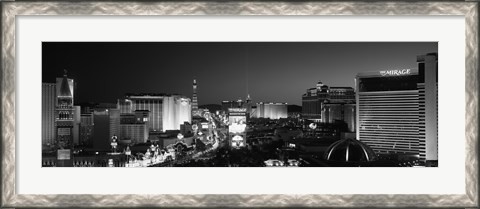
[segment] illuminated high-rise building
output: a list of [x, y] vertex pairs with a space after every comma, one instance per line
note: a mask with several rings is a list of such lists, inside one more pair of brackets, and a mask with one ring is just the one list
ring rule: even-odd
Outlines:
[[246, 138], [247, 140], [246, 129], [247, 119], [246, 108], [229, 108], [228, 111], [228, 120], [229, 128], [228, 128], [230, 147], [232, 148], [236, 148], [245, 147], [246, 145]]
[[[191, 101], [189, 98], [179, 95], [155, 94], [139, 94], [135, 95], [127, 95], [127, 99], [131, 101], [131, 108], [132, 111], [145, 110], [149, 110], [148, 127], [148, 131], [155, 131], [178, 130], [180, 129], [180, 125], [186, 122], [191, 123], [192, 111], [192, 106]], [[130, 108], [130, 107], [125, 107], [126, 109]]]
[[286, 118], [288, 117], [287, 112], [287, 103], [268, 103], [260, 102], [256, 104], [255, 113], [252, 115], [257, 118], [264, 118], [275, 119]]
[[147, 142], [149, 135], [149, 133], [145, 123], [135, 123], [131, 124], [120, 124], [120, 132], [119, 136], [118, 136], [121, 141], [126, 140], [130, 142], [128, 143], [143, 143]]
[[193, 91], [192, 102], [191, 107], [193, 115], [197, 115], [199, 114], [198, 107], [197, 89], [197, 83], [195, 78], [193, 81]]
[[113, 136], [117, 136], [117, 139], [120, 134], [120, 109], [108, 109], [109, 119], [109, 138], [112, 138]]
[[61, 149], [69, 149], [73, 144], [74, 134], [73, 129], [74, 125], [74, 121], [73, 90], [73, 79], [68, 79], [65, 71], [63, 78], [56, 78], [56, 106], [55, 110], [56, 116], [55, 120], [56, 132], [56, 142], [57, 146]]
[[254, 117], [255, 117], [253, 110], [254, 105], [252, 102], [252, 100], [249, 94], [247, 94], [247, 96], [245, 100], [243, 100], [240, 98], [235, 101], [227, 101], [229, 100], [223, 101], [221, 103], [221, 110], [228, 114], [229, 108], [246, 108], [246, 112], [247, 118]]
[[132, 101], [128, 99], [120, 99], [118, 100], [117, 101], [117, 109], [121, 110], [120, 111], [120, 114], [125, 114], [134, 112], [132, 110]]
[[88, 147], [92, 147], [93, 145], [94, 125], [94, 117], [93, 113], [83, 113], [85, 114], [81, 114], [81, 118], [79, 136], [79, 143], [83, 145]]
[[180, 130], [180, 125], [184, 124], [185, 121], [191, 123], [192, 112], [192, 108], [191, 103], [189, 98], [183, 96], [177, 95], [171, 95], [173, 96], [164, 97], [163, 106], [163, 112], [162, 116], [163, 124], [163, 131], [168, 130]]
[[376, 152], [380, 154], [385, 153], [403, 154], [417, 156], [419, 161], [427, 164], [438, 160], [437, 117], [437, 84], [438, 80], [437, 71], [437, 53], [422, 55], [417, 57], [418, 69], [406, 69], [386, 70], [371, 72], [359, 73], [356, 78], [357, 92], [357, 138], [369, 146]]
[[326, 111], [325, 104], [329, 103], [338, 104], [355, 104], [355, 92], [353, 88], [349, 87], [330, 87], [326, 85], [325, 86], [322, 82], [318, 82], [315, 88], [308, 89], [306, 93], [302, 97], [302, 117], [306, 119], [327, 123], [331, 119], [327, 118], [323, 118], [321, 114], [325, 115], [324, 111]]
[[120, 131], [118, 137], [123, 143], [126, 139], [127, 143], [143, 143], [147, 141], [149, 136], [148, 128], [149, 110], [138, 110], [130, 114], [124, 114], [120, 115]]
[[74, 126], [73, 127], [73, 142], [76, 146], [77, 145], [80, 143], [80, 134], [81, 116], [81, 107], [79, 106], [74, 106], [73, 109], [74, 112], [73, 117]]
[[164, 95], [148, 94], [144, 95], [140, 94], [138, 95], [127, 95], [127, 99], [131, 101], [132, 106], [130, 109], [134, 111], [137, 110], [146, 110], [150, 111], [148, 127], [149, 131], [163, 131], [163, 122], [162, 118], [163, 108], [163, 101]]
[[238, 100], [236, 101], [222, 101], [222, 109], [223, 111], [228, 112], [228, 109], [231, 108], [239, 108], [243, 107], [243, 102], [242, 100]]
[[55, 144], [56, 130], [55, 131], [56, 105], [56, 84], [52, 83], [42, 83], [42, 145], [51, 145]]

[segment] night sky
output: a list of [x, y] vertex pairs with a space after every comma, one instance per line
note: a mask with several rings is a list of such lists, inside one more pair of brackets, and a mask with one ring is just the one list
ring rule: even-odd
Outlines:
[[319, 81], [330, 86], [339, 86], [354, 87], [354, 77], [358, 72], [394, 69], [416, 68], [416, 55], [439, 51], [436, 42], [425, 43], [421, 42], [409, 43], [402, 42], [386, 43], [378, 42], [372, 43], [364, 42], [360, 43], [350, 42], [335, 43], [331, 42], [184, 42], [177, 43], [167, 42], [145, 43], [147, 42], [123, 43], [73, 43], [45, 42], [42, 46], [42, 81], [54, 83], [56, 77], [61, 77], [65, 68], [68, 72], [68, 77], [75, 80], [75, 103], [90, 102], [104, 102], [115, 103], [127, 93], [176, 93], [191, 97], [193, 79], [197, 78], [199, 104], [219, 104], [224, 100], [245, 99], [248, 92], [254, 102], [284, 102], [301, 105], [301, 96]]

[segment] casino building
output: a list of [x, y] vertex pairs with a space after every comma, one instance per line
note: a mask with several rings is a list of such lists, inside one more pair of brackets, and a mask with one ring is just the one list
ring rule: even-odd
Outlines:
[[418, 69], [403, 69], [358, 73], [356, 77], [356, 103], [358, 110], [356, 114], [357, 125], [356, 134], [358, 139], [369, 146], [378, 154], [387, 154], [410, 155], [418, 158], [419, 162], [427, 164], [438, 162], [437, 103], [438, 61], [436, 52], [430, 54], [417, 56]]
[[287, 118], [288, 114], [287, 113], [287, 103], [275, 103], [269, 102], [270, 103], [260, 102], [255, 105], [257, 106], [252, 109], [252, 116], [256, 118], [265, 118], [274, 119]]
[[192, 114], [193, 116], [197, 116], [201, 115], [201, 113], [198, 108], [198, 104], [197, 89], [197, 83], [195, 78], [193, 81], [193, 93], [191, 103], [191, 108]]
[[148, 122], [147, 126], [149, 131], [180, 130], [180, 125], [186, 122], [191, 123], [192, 113], [192, 106], [190, 98], [181, 95], [159, 94], [128, 94], [124, 100], [119, 100], [117, 104], [117, 108], [120, 109], [120, 113], [123, 114], [133, 113], [139, 110], [149, 111]]
[[316, 87], [307, 89], [306, 93], [302, 95], [302, 118], [318, 122], [327, 123], [331, 124], [340, 121], [347, 123], [349, 133], [350, 132], [355, 132], [355, 117], [356, 107], [355, 92], [352, 87], [330, 87], [319, 81], [316, 85]]
[[42, 83], [42, 145], [50, 145], [55, 144], [56, 130], [55, 124], [56, 116], [56, 83]]
[[55, 114], [56, 140], [57, 146], [61, 149], [67, 149], [73, 146], [74, 140], [74, 115], [75, 111], [73, 98], [73, 86], [74, 84], [73, 79], [68, 79], [65, 71], [64, 77], [56, 79], [56, 93]]
[[229, 126], [228, 128], [230, 147], [232, 148], [236, 148], [245, 147], [246, 145], [246, 141], [247, 137], [246, 135], [247, 113], [247, 109], [245, 108], [229, 108], [228, 111], [228, 116], [229, 120], [228, 122]]

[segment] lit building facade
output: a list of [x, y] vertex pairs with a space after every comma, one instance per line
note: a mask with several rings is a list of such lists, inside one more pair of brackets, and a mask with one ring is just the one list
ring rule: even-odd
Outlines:
[[147, 142], [149, 134], [148, 129], [145, 123], [135, 123], [131, 124], [120, 124], [120, 128], [119, 139], [124, 140], [130, 140], [131, 143], [143, 143]]
[[56, 145], [61, 149], [69, 149], [73, 146], [74, 134], [73, 130], [74, 126], [74, 98], [73, 79], [68, 79], [66, 73], [63, 78], [56, 78], [56, 92], [55, 111], [56, 141]]
[[117, 109], [121, 110], [120, 111], [120, 114], [126, 114], [131, 113], [133, 112], [132, 107], [132, 101], [128, 99], [121, 99], [117, 100]]
[[120, 133], [120, 109], [108, 109], [109, 119], [109, 138], [112, 138], [113, 136], [117, 136], [117, 139]]
[[228, 113], [229, 108], [246, 108], [247, 118], [254, 117], [254, 109], [253, 111], [254, 106], [252, 102], [251, 98], [249, 94], [247, 94], [246, 100], [239, 99], [235, 101], [222, 101], [221, 106], [222, 110], [226, 113]]
[[[327, 123], [331, 118], [323, 118], [322, 115], [325, 115], [325, 104], [329, 103], [338, 104], [355, 104], [355, 92], [353, 88], [349, 87], [330, 87], [326, 85], [325, 86], [322, 82], [318, 82], [315, 88], [308, 89], [306, 93], [302, 97], [302, 117], [306, 119]], [[337, 114], [342, 114], [340, 113], [334, 113]]]
[[[133, 112], [135, 113], [125, 114], [121, 114], [120, 117], [120, 123], [123, 124], [143, 123], [148, 123], [150, 112], [147, 110], [137, 110]], [[148, 125], [147, 126], [148, 128]]]
[[240, 99], [236, 101], [222, 101], [222, 110], [226, 112], [228, 112], [228, 109], [231, 108], [242, 108], [244, 104], [243, 100], [240, 100]]
[[195, 78], [193, 81], [193, 92], [191, 104], [191, 110], [193, 115], [199, 115], [198, 105], [197, 88], [197, 83]]
[[133, 95], [127, 96], [127, 99], [132, 101], [131, 103], [132, 107], [131, 108], [133, 111], [138, 110], [146, 110], [150, 111], [148, 127], [149, 131], [159, 131], [163, 130], [163, 122], [162, 118], [163, 108], [163, 101], [164, 95], [155, 95], [152, 94], [148, 95]]
[[228, 120], [229, 128], [228, 130], [229, 134], [230, 146], [233, 148], [238, 148], [246, 146], [246, 138], [247, 140], [246, 131], [247, 117], [246, 108], [229, 108], [228, 111]]
[[180, 130], [180, 125], [184, 124], [184, 122], [191, 122], [192, 112], [192, 108], [190, 99], [182, 96], [176, 95], [172, 95], [174, 96], [165, 97], [163, 105], [164, 109], [163, 118], [163, 131], [168, 130]]
[[79, 143], [83, 145], [88, 147], [92, 147], [93, 145], [94, 125], [94, 120], [93, 113], [88, 113], [84, 114], [81, 114], [80, 123], [79, 139]]
[[356, 126], [356, 106], [355, 104], [347, 103], [324, 103], [323, 108], [321, 112], [322, 122], [329, 123], [334, 123], [338, 121], [342, 121], [346, 123], [348, 127], [348, 132], [355, 132]]
[[56, 134], [55, 129], [55, 125], [56, 91], [56, 84], [52, 83], [42, 83], [42, 145], [53, 145], [55, 142], [55, 138]]
[[275, 119], [286, 118], [288, 117], [287, 108], [287, 103], [265, 103], [261, 102], [256, 104], [255, 112], [251, 115], [257, 118], [264, 118]]
[[[179, 95], [153, 94], [144, 94], [140, 95], [128, 95], [127, 99], [131, 101], [131, 111], [145, 110], [149, 110], [148, 127], [148, 131], [155, 131], [178, 130], [180, 129], [180, 125], [186, 122], [191, 123], [192, 111], [192, 106], [191, 101], [189, 98]], [[124, 107], [124, 109], [128, 109], [130, 107]], [[125, 103], [126, 106], [129, 103]]]
[[438, 160], [437, 99], [437, 53], [417, 56], [418, 69], [411, 69], [389, 70], [373, 72], [359, 73], [356, 78], [357, 92], [357, 138], [368, 145], [377, 153], [386, 153], [405, 154], [418, 156], [420, 162], [426, 163]]
[[134, 110], [134, 115], [136, 122], [142, 122], [148, 125], [146, 126], [148, 127], [150, 111], [146, 110], [136, 110], [135, 112]]
[[74, 111], [73, 118], [73, 124], [74, 122], [73, 131], [73, 142], [75, 145], [79, 145], [80, 141], [80, 133], [81, 115], [81, 107], [79, 106], [74, 106], [73, 113]]
[[148, 123], [150, 112], [147, 110], [137, 110], [132, 113], [128, 114], [121, 114], [120, 119], [118, 139], [122, 141], [128, 141], [128, 143], [143, 143], [147, 141], [149, 137]]

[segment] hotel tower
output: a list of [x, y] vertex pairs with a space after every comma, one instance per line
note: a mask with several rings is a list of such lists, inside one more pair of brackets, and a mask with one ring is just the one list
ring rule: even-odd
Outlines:
[[195, 78], [193, 81], [193, 87], [192, 104], [192, 115], [199, 115], [198, 105], [197, 90], [197, 83]]
[[418, 158], [420, 163], [426, 164], [438, 162], [437, 103], [437, 88], [438, 76], [437, 53], [417, 56], [418, 69], [397, 69], [360, 73], [356, 77], [356, 102], [358, 110], [356, 120], [357, 127], [356, 132], [357, 138], [369, 146], [378, 154], [389, 154], [408, 155]]
[[57, 146], [61, 149], [66, 149], [71, 148], [74, 142], [74, 131], [73, 133], [74, 125], [74, 118], [73, 83], [73, 79], [68, 79], [65, 71], [63, 78], [57, 78], [56, 83], [56, 102], [55, 115], [56, 138]]

